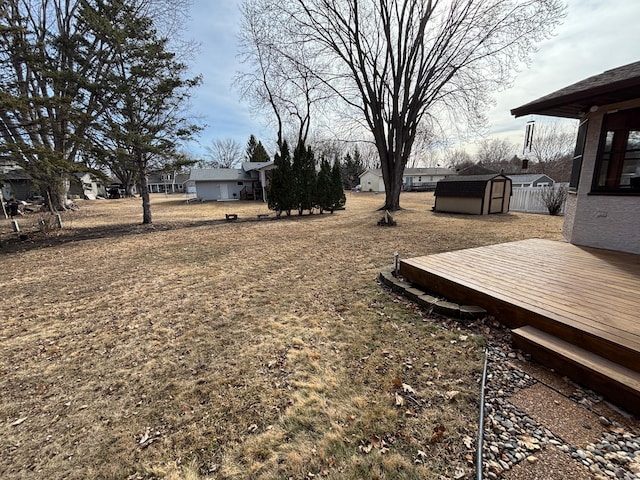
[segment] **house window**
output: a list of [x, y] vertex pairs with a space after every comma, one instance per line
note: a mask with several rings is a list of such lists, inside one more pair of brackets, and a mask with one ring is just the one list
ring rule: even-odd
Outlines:
[[569, 188], [570, 191], [577, 191], [581, 172], [582, 162], [586, 140], [588, 121], [584, 121], [579, 127], [573, 159]]
[[605, 118], [600, 143], [600, 147], [594, 176], [593, 191], [598, 192], [640, 192], [640, 107], [609, 114]]

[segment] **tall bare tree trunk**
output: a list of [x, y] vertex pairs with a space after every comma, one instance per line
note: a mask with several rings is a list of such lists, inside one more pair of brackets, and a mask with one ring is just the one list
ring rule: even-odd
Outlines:
[[142, 171], [140, 174], [140, 182], [141, 195], [143, 206], [143, 224], [152, 224], [152, 219], [151, 208], [149, 191], [147, 179], [145, 174]]
[[400, 194], [402, 190], [404, 168], [407, 160], [403, 159], [401, 155], [391, 151], [383, 144], [378, 149], [385, 188], [385, 203], [379, 210], [396, 211], [401, 209], [400, 204]]

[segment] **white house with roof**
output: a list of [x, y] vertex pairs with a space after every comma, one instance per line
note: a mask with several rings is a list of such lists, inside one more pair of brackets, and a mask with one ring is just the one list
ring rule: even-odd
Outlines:
[[[438, 181], [448, 176], [456, 174], [455, 170], [443, 168], [424, 167], [426, 168], [405, 168], [403, 175], [403, 189], [408, 191], [427, 190], [434, 190]], [[366, 169], [360, 176], [361, 191], [384, 192], [385, 188], [382, 173], [382, 169]]]
[[512, 188], [543, 187], [553, 186], [556, 183], [553, 179], [544, 174], [508, 174], [507, 177], [512, 180]]
[[577, 119], [579, 126], [563, 229], [564, 236], [573, 244], [640, 254], [640, 62], [635, 62], [588, 78], [514, 109], [510, 112], [517, 117], [533, 114]]
[[226, 168], [192, 169], [184, 185], [187, 193], [194, 194], [199, 200], [204, 201], [261, 200], [266, 201], [266, 189], [269, 180], [268, 173], [274, 166], [274, 162], [244, 162], [241, 168]]

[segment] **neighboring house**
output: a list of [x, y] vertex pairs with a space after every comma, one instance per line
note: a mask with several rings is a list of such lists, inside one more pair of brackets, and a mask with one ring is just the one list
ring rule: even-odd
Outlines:
[[8, 157], [0, 157], [0, 186], [2, 193], [2, 197], [6, 200], [13, 198], [17, 200], [26, 200], [32, 197], [35, 193], [31, 176], [26, 173], [22, 167], [18, 165], [15, 161]]
[[435, 191], [435, 203], [433, 210], [439, 212], [474, 214], [483, 214], [508, 213], [511, 194], [511, 180], [503, 174], [489, 174], [485, 175], [451, 176], [439, 181]]
[[21, 200], [25, 201], [33, 196], [37, 192], [34, 192], [32, 178], [22, 170], [12, 170], [5, 173], [0, 172], [0, 185], [2, 192], [2, 197], [6, 200], [13, 198], [17, 200]]
[[[403, 189], [408, 191], [425, 190], [434, 190], [438, 181], [448, 176], [456, 174], [454, 170], [443, 168], [406, 168], [403, 173]], [[368, 169], [360, 175], [360, 179], [361, 191], [384, 192], [385, 188], [381, 169]]]
[[268, 184], [268, 171], [274, 167], [274, 162], [244, 162], [241, 168], [192, 169], [184, 187], [188, 193], [193, 194], [201, 201], [222, 201], [246, 199], [261, 200], [266, 201], [266, 188]]
[[147, 177], [147, 181], [149, 193], [164, 193], [168, 194], [177, 193], [183, 193], [185, 190], [184, 184], [188, 179], [190, 175], [177, 172], [155, 172], [149, 174]]
[[640, 62], [635, 62], [591, 77], [512, 110], [511, 113], [517, 117], [534, 114], [578, 119], [580, 123], [578, 132], [568, 199], [566, 205], [563, 232], [568, 241], [574, 244], [608, 249], [640, 254]]
[[553, 186], [555, 181], [546, 175], [542, 174], [533, 174], [511, 175], [510, 174], [506, 176], [511, 179], [513, 188], [524, 187], [544, 187]]
[[90, 173], [86, 172], [82, 173], [73, 174], [75, 179], [70, 182], [68, 194], [70, 196], [77, 196], [84, 199], [95, 200], [97, 196], [106, 197], [106, 190], [104, 184], [96, 177]]

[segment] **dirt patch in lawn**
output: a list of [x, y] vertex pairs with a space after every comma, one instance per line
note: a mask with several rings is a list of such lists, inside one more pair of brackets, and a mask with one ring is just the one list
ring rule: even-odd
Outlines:
[[[153, 196], [154, 227], [140, 227], [141, 201], [134, 199], [82, 202], [80, 210], [63, 214], [64, 230], [49, 235], [35, 234], [23, 241], [13, 241], [8, 221], [1, 222], [0, 283], [4, 298], [0, 328], [0, 477], [5, 478], [301, 478], [315, 476], [326, 478], [471, 478], [476, 429], [483, 340], [462, 327], [442, 329], [439, 321], [392, 296], [374, 281], [381, 268], [392, 263], [394, 251], [407, 257], [534, 237], [560, 239], [561, 218], [520, 214], [483, 217], [432, 213], [433, 195], [426, 193], [403, 194], [397, 228], [376, 227], [382, 196], [348, 193], [347, 210], [329, 214], [258, 221], [257, 215], [268, 212], [263, 204], [243, 202], [188, 204], [180, 197]], [[237, 221], [225, 222], [226, 213], [239, 215]]]

